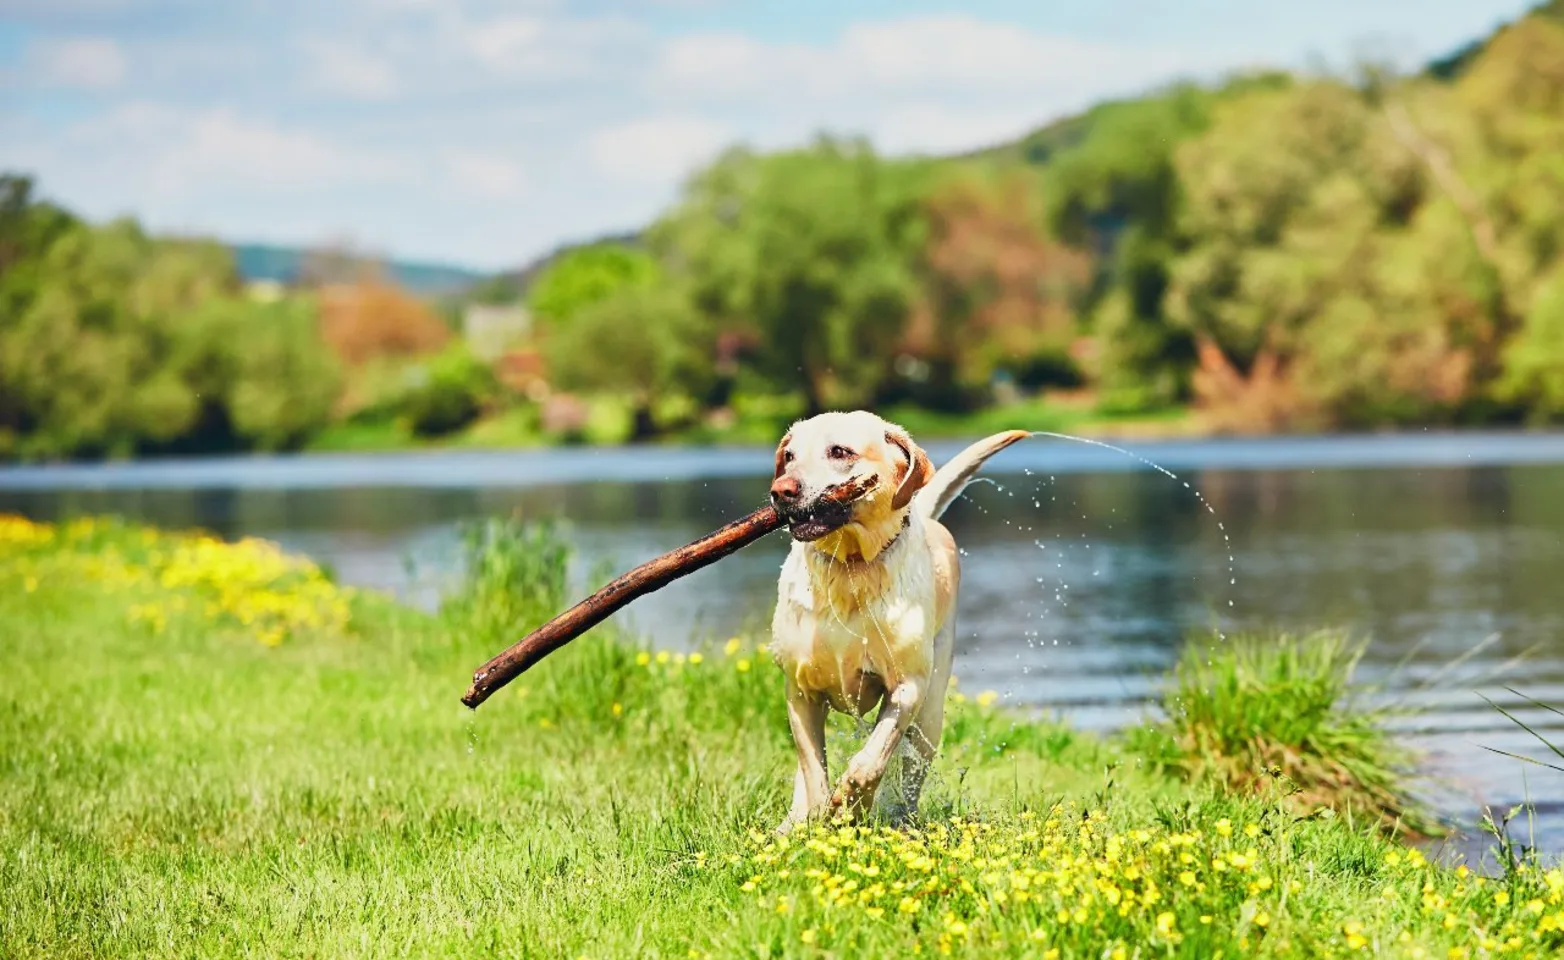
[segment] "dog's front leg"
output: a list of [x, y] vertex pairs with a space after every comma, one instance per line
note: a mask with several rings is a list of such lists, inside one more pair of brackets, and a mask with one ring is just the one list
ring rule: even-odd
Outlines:
[[831, 799], [833, 806], [846, 807], [855, 817], [868, 808], [905, 731], [921, 707], [928, 690], [928, 680], [924, 677], [906, 677], [886, 694], [874, 727], [863, 747], [848, 763], [846, 770]]
[[824, 813], [829, 807], [829, 783], [826, 764], [825, 731], [828, 706], [824, 700], [799, 688], [793, 678], [789, 677], [786, 686], [786, 698], [789, 723], [798, 758], [792, 807], [787, 817], [778, 828], [778, 832], [786, 832], [812, 815]]

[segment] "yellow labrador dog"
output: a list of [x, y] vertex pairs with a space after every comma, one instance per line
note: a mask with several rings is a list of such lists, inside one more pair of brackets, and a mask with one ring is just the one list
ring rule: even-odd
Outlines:
[[[1026, 431], [1005, 431], [974, 444], [938, 470], [903, 429], [865, 411], [826, 413], [793, 425], [777, 448], [771, 498], [788, 522], [794, 542], [781, 571], [771, 653], [785, 674], [787, 710], [798, 759], [792, 808], [778, 830], [785, 831], [807, 818], [841, 808], [855, 817], [871, 806], [889, 762], [905, 736], [914, 750], [904, 767], [902, 816], [915, 813], [924, 777], [939, 744], [954, 649], [954, 617], [959, 579], [958, 553], [953, 538], [938, 519], [989, 457], [1029, 435]], [[878, 704], [879, 711], [865, 744], [849, 761], [834, 792], [828, 780], [824, 733], [829, 708], [860, 717]], [[840, 506], [820, 499], [823, 493], [849, 480], [861, 481], [872, 473], [877, 483], [862, 499]]]

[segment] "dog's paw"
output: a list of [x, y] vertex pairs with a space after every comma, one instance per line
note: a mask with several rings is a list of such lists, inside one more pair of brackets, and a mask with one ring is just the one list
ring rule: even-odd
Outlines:
[[863, 771], [850, 767], [831, 796], [831, 805], [836, 811], [851, 817], [855, 817], [865, 812], [872, 804], [878, 785], [878, 779], [868, 775]]

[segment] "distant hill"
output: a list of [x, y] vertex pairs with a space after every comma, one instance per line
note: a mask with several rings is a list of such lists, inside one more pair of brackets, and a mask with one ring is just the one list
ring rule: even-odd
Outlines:
[[[397, 284], [415, 293], [424, 294], [442, 294], [463, 291], [488, 278], [486, 273], [448, 265], [392, 260], [386, 263], [387, 272]], [[271, 280], [286, 283], [295, 281], [308, 251], [304, 248], [261, 244], [235, 244], [230, 246], [240, 275], [247, 281]]]

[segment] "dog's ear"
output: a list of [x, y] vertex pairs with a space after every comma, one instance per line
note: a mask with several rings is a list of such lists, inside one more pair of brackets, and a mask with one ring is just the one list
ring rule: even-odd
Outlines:
[[776, 449], [775, 456], [774, 480], [781, 477], [785, 467], [785, 460], [784, 460], [786, 449], [791, 440], [791, 432], [789, 431], [781, 439]]
[[935, 469], [929, 457], [910, 437], [905, 431], [895, 429], [886, 432], [885, 438], [888, 443], [899, 448], [907, 457], [907, 467], [901, 476], [892, 503], [893, 509], [901, 509], [908, 505], [917, 491], [926, 485], [933, 477]]

